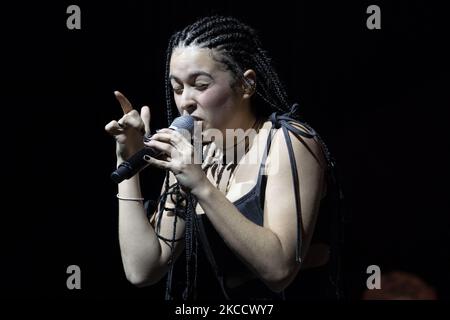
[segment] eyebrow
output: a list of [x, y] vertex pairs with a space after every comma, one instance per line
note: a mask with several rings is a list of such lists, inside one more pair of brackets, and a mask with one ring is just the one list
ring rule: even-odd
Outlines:
[[[190, 74], [189, 73], [188, 79], [192, 79], [202, 75], [208, 77], [212, 80], [213, 80], [213, 78], [209, 73], [202, 71], [197, 71]], [[179, 82], [180, 80], [179, 78], [171, 74], [169, 76], [169, 80], [171, 80], [173, 79]]]

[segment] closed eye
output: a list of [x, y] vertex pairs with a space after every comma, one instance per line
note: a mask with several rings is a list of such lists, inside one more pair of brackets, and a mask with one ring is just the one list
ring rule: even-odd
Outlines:
[[196, 86], [195, 86], [197, 90], [202, 91], [206, 90], [207, 89], [209, 85], [207, 84], [196, 84]]
[[[199, 84], [195, 84], [194, 88], [199, 91], [205, 91], [210, 85], [206, 83], [197, 83]], [[182, 94], [184, 89], [183, 86], [176, 85], [172, 85], [173, 92], [177, 95], [181, 95]]]
[[178, 95], [182, 94], [183, 92], [183, 88], [181, 87], [173, 87], [173, 92]]

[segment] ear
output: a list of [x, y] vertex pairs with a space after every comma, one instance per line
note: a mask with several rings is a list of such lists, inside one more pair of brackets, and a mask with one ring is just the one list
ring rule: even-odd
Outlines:
[[249, 69], [244, 72], [243, 77], [242, 90], [243, 88], [243, 98], [245, 99], [249, 99], [256, 91], [256, 74], [254, 70], [250, 69]]

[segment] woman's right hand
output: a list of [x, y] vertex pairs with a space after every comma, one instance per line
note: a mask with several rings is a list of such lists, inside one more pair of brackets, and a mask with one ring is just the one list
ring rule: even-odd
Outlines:
[[122, 108], [124, 114], [121, 119], [112, 121], [105, 126], [105, 130], [116, 139], [116, 152], [118, 164], [128, 159], [132, 155], [144, 147], [143, 138], [145, 134], [150, 134], [150, 110], [148, 106], [142, 106], [140, 114], [134, 109], [129, 101], [122, 93], [115, 91], [114, 93]]

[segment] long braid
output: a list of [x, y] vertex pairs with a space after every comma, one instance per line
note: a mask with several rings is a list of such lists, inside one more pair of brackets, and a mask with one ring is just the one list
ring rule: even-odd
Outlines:
[[173, 97], [169, 78], [170, 72], [170, 59], [172, 52], [175, 38], [177, 34], [175, 34], [170, 38], [168, 47], [166, 53], [165, 79], [165, 91], [167, 115], [168, 125], [170, 126], [171, 122], [173, 118], [172, 113]]
[[[187, 205], [185, 208], [186, 216], [185, 214], [186, 230], [185, 234], [186, 272], [186, 285], [185, 290], [183, 293], [183, 299], [186, 300], [190, 299], [193, 289], [196, 285], [197, 269], [197, 243], [198, 245], [196, 234], [197, 233], [196, 224], [194, 220], [196, 214], [195, 210], [196, 202], [192, 195], [188, 194], [187, 197], [188, 200]], [[191, 286], [191, 271], [192, 257], [194, 257], [194, 277], [193, 286]]]
[[261, 58], [260, 63], [262, 64], [261, 68], [262, 68], [264, 73], [265, 71], [268, 75], [270, 80], [267, 84], [273, 85], [276, 92], [277, 97], [281, 102], [282, 106], [289, 108], [289, 105], [287, 99], [287, 94], [278, 77], [277, 74], [271, 66], [270, 64], [270, 60], [266, 52], [260, 47], [258, 47], [259, 55], [257, 55], [258, 59], [259, 57]]
[[[172, 291], [172, 282], [174, 263], [174, 246], [175, 242], [182, 240], [184, 238], [176, 239], [176, 230], [178, 217], [185, 219], [185, 216], [180, 214], [180, 208], [181, 204], [184, 200], [181, 196], [178, 184], [176, 183], [172, 185], [169, 184], [169, 171], [166, 171], [166, 177], [165, 182], [164, 191], [160, 197], [159, 201], [159, 206], [158, 217], [156, 226], [155, 231], [157, 236], [162, 240], [170, 247], [171, 251], [169, 261], [169, 269], [166, 282], [165, 299], [168, 300], [173, 300]], [[164, 237], [159, 234], [164, 211], [169, 211], [174, 213], [173, 231], [172, 238], [170, 239]], [[172, 201], [175, 205], [174, 209], [165, 206], [168, 196], [170, 196]]]

